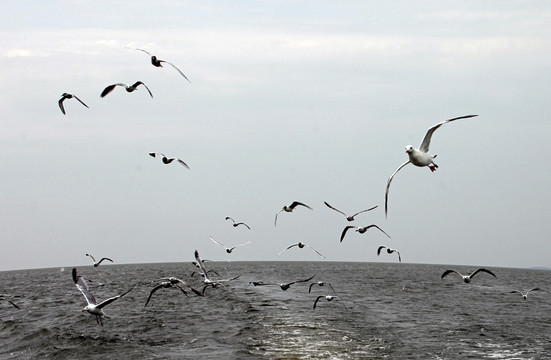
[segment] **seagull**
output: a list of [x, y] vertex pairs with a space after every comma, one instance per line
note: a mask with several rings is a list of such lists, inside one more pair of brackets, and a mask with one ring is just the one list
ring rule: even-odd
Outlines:
[[463, 275], [460, 273], [454, 270], [447, 270], [441, 275], [441, 279], [442, 279], [446, 276], [451, 273], [455, 273], [462, 277], [464, 282], [466, 283], [470, 283], [473, 277], [479, 272], [485, 272], [495, 277], [497, 276], [492, 272], [488, 270], [483, 268], [479, 268], [473, 272], [469, 275]]
[[313, 251], [319, 255], [324, 258], [327, 258], [309, 245], [301, 242], [299, 242], [289, 246], [285, 249], [276, 255], [279, 255], [289, 249], [295, 246], [297, 246], [302, 249], [303, 248], [306, 246], [313, 250]]
[[233, 223], [233, 227], [236, 227], [240, 225], [244, 225], [246, 227], [250, 230], [250, 228], [246, 223], [242, 222], [237, 222], [232, 218], [228, 216], [224, 219], [227, 220], [231, 220]]
[[90, 254], [86, 254], [86, 256], [89, 256], [94, 262], [93, 266], [96, 267], [97, 267], [105, 260], [112, 262], [114, 261], [110, 259], [111, 258], [104, 257], [100, 259], [100, 260], [96, 262], [95, 258], [91, 255]]
[[285, 206], [276, 214], [275, 219], [274, 226], [276, 226], [278, 214], [284, 211], [287, 212], [292, 212], [295, 208], [297, 206], [303, 206], [311, 210], [313, 210], [311, 207], [300, 202], [296, 201], [295, 201], [289, 206]]
[[325, 282], [321, 281], [317, 281], [319, 282], [315, 282], [311, 284], [310, 283], [309, 289], [309, 293], [310, 293], [313, 286], [315, 285], [322, 286], [327, 285], [332, 289], [335, 294], [336, 292], [330, 283]]
[[171, 163], [175, 160], [183, 166], [189, 169], [189, 166], [182, 160], [178, 158], [169, 158], [165, 155], [161, 153], [152, 152], [148, 154], [150, 155], [150, 156], [155, 158], [158, 154], [161, 157], [164, 164], [169, 164]]
[[106, 306], [129, 293], [135, 286], [135, 285], [131, 288], [122, 294], [114, 297], [109, 298], [98, 304], [94, 296], [89, 290], [85, 280], [79, 274], [77, 277], [77, 272], [76, 268], [73, 268], [72, 273], [73, 280], [77, 288], [79, 289], [86, 299], [88, 305], [83, 308], [82, 311], [86, 311], [91, 314], [96, 316], [97, 323], [103, 326], [103, 320], [102, 320], [105, 315], [102, 308]]
[[255, 282], [248, 282], [251, 284], [256, 287], [257, 286], [278, 286], [282, 289], [281, 290], [285, 291], [289, 289], [291, 285], [298, 283], [305, 282], [307, 282], [314, 278], [315, 274], [313, 276], [307, 279], [294, 281], [289, 283], [265, 283], [261, 281]]
[[158, 59], [155, 55], [153, 55], [147, 51], [139, 48], [130, 48], [128, 49], [133, 49], [141, 51], [151, 56], [151, 63], [156, 67], [162, 67], [162, 63], [165, 63], [170, 65], [174, 68], [189, 82], [191, 82], [176, 66], [169, 62], [162, 60]]
[[421, 167], [428, 166], [433, 173], [438, 167], [433, 161], [436, 156], [429, 153], [429, 149], [431, 138], [435, 130], [436, 130], [441, 126], [449, 122], [461, 119], [469, 118], [479, 116], [477, 115], [467, 115], [465, 116], [457, 117], [443, 121], [435, 125], [428, 130], [419, 149], [416, 149], [410, 145], [406, 146], [406, 152], [410, 159], [398, 167], [390, 176], [387, 183], [385, 197], [385, 216], [387, 215], [388, 209], [388, 194], [390, 185], [396, 173], [405, 166], [410, 163], [416, 166]]
[[355, 216], [356, 216], [361, 213], [369, 211], [374, 209], [378, 207], [377, 206], [364, 210], [358, 212], [352, 215], [348, 215], [346, 214], [342, 211], [337, 209], [326, 202], [324, 200], [324, 204], [328, 207], [344, 215], [348, 221], [354, 221]]
[[525, 293], [520, 292], [522, 291], [516, 290], [511, 291], [511, 293], [517, 293], [521, 294], [524, 300], [526, 300], [528, 295], [531, 291], [543, 291], [545, 290], [536, 287], [529, 290]]
[[[194, 254], [196, 261], [202, 273], [204, 280], [205, 285], [215, 287], [219, 285], [220, 285], [224, 286], [222, 282], [227, 282], [238, 279], [241, 276], [239, 275], [229, 279], [217, 280], [215, 281], [211, 280], [209, 276], [208, 277], [208, 272], [204, 266], [203, 261], [200, 259], [199, 254], [197, 250], [196, 249]], [[203, 291], [204, 293], [204, 288]]]
[[133, 84], [134, 85], [129, 85], [122, 83], [118, 83], [107, 86], [102, 92], [100, 96], [103, 98], [111, 92], [112, 92], [115, 87], [117, 86], [121, 86], [125, 88], [128, 93], [132, 92], [136, 90], [139, 85], [143, 85], [147, 90], [152, 98], [153, 98], [153, 96], [150, 90], [143, 82], [139, 81], [138, 81]]
[[75, 95], [67, 93], [63, 93], [61, 98], [59, 99], [58, 104], [63, 114], [66, 114], [63, 103], [65, 99], [69, 99], [74, 98], [80, 102], [83, 105], [88, 108], [89, 108], [86, 104]]
[[[196, 268], [200, 270], [200, 267], [196, 261], [193, 261], [192, 263]], [[219, 274], [214, 270], [210, 269], [206, 272], [212, 272], [219, 276]], [[212, 261], [210, 260], [205, 259], [203, 260], [202, 261], [203, 265], [208, 261]], [[197, 271], [193, 271], [190, 275], [192, 277], [194, 276]], [[202, 277], [202, 272], [201, 275]]]
[[[341, 299], [337, 296], [327, 295], [321, 295], [317, 297], [313, 305], [314, 310], [315, 309], [319, 300], [323, 298], [328, 301], [336, 300]], [[341, 303], [346, 310], [348, 311], [348, 310], [344, 304], [345, 303]]]
[[398, 254], [399, 258], [399, 262], [401, 262], [401, 257], [399, 252], [395, 249], [393, 249], [389, 247], [382, 245], [378, 247], [377, 254], [379, 256], [381, 252], [382, 249], [386, 249], [387, 253], [390, 254], [394, 253], [395, 251]]
[[18, 309], [20, 309], [20, 307], [13, 302], [8, 299], [6, 299], [4, 295], [0, 295], [0, 301], [7, 301], [13, 306]]
[[389, 238], [390, 238], [390, 236], [375, 224], [374, 224], [363, 227], [353, 226], [346, 226], [343, 231], [341, 235], [340, 242], [342, 242], [346, 233], [349, 229], [353, 228], [357, 229], [355, 231], [360, 233], [361, 234], [365, 233], [368, 229], [373, 227], [378, 229], [382, 232]]
[[162, 280], [167, 280], [163, 281], [152, 289], [148, 298], [144, 306], [145, 307], [147, 306], [153, 294], [158, 290], [162, 288], [170, 288], [175, 287], [182, 291], [182, 292], [187, 298], [188, 296], [186, 292], [180, 285], [181, 283], [193, 291], [196, 295], [200, 296], [204, 296], [204, 288], [202, 293], [195, 289], [188, 284], [184, 281], [180, 279], [173, 277], [169, 277], [167, 278], [163, 278], [155, 280], [154, 282]]
[[217, 244], [225, 248], [225, 250], [228, 254], [232, 253], [233, 250], [238, 247], [246, 245], [252, 242], [250, 241], [249, 241], [245, 243], [229, 248], [222, 244], [216, 240], [211, 236], [210, 235], [210, 239]]

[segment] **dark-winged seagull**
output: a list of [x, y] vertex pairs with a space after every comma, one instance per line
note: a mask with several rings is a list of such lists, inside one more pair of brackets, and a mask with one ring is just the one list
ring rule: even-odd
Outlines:
[[361, 234], [365, 233], [368, 229], [373, 228], [375, 228], [379, 230], [385, 234], [386, 236], [390, 238], [390, 236], [384, 231], [381, 228], [374, 224], [363, 227], [355, 226], [346, 226], [343, 230], [342, 234], [341, 235], [340, 242], [342, 242], [348, 230], [353, 228], [357, 229], [355, 231]]
[[355, 216], [362, 213], [373, 210], [374, 209], [378, 207], [376, 206], [372, 207], [368, 209], [360, 211], [352, 215], [348, 215], [342, 211], [332, 206], [328, 203], [324, 201], [324, 204], [331, 209], [332, 209], [344, 215], [348, 221], [353, 221], [355, 220]]
[[183, 72], [174, 65], [171, 63], [164, 60], [159, 59], [154, 55], [143, 49], [137, 48], [131, 48], [127, 47], [127, 48], [136, 50], [141, 51], [147, 54], [151, 57], [151, 63], [156, 67], [163, 67], [161, 63], [165, 63], [170, 65], [174, 68], [189, 82], [191, 82], [183, 73]]
[[291, 248], [296, 246], [301, 249], [305, 247], [309, 247], [309, 248], [320, 256], [324, 258], [326, 258], [324, 255], [319, 252], [309, 245], [305, 243], [299, 242], [296, 243], [289, 246], [279, 253], [276, 255], [279, 255]]
[[94, 263], [93, 265], [94, 267], [98, 267], [102, 262], [106, 260], [112, 262], [113, 262], [113, 260], [109, 258], [105, 257], [102, 258], [98, 261], [96, 261], [94, 257], [90, 254], [86, 254], [86, 256], [88, 256], [92, 259]]
[[163, 280], [163, 281], [152, 289], [148, 298], [144, 306], [145, 307], [147, 306], [153, 294], [157, 291], [162, 288], [171, 288], [175, 287], [179, 289], [187, 298], [188, 296], [185, 290], [179, 285], [181, 284], [187, 287], [194, 292], [197, 296], [204, 296], [204, 288], [202, 293], [192, 287], [185, 281], [174, 277], [168, 277], [166, 278], [162, 278], [152, 281], [155, 282]]
[[176, 160], [177, 162], [186, 168], [189, 169], [189, 166], [182, 160], [178, 158], [172, 157], [174, 158], [169, 158], [165, 155], [162, 153], [154, 152], [150, 152], [149, 154], [150, 156], [155, 158], [157, 155], [161, 157], [164, 164], [169, 164]]
[[455, 120], [470, 118], [478, 116], [479, 115], [468, 115], [454, 118], [443, 121], [435, 125], [428, 130], [423, 140], [419, 149], [417, 149], [410, 145], [406, 145], [406, 153], [408, 154], [409, 160], [398, 167], [390, 176], [387, 183], [385, 195], [385, 216], [387, 215], [388, 209], [388, 198], [389, 188], [392, 181], [397, 172], [409, 163], [419, 167], [428, 167], [433, 172], [439, 167], [433, 161], [436, 156], [429, 153], [429, 149], [431, 138], [435, 130], [437, 130], [442, 125]]
[[441, 275], [441, 279], [444, 279], [447, 275], [451, 273], [455, 273], [462, 277], [463, 281], [466, 283], [470, 283], [472, 279], [476, 274], [480, 272], [484, 272], [496, 277], [496, 275], [492, 272], [484, 268], [479, 268], [473, 272], [469, 275], [464, 275], [454, 270], [447, 270]]
[[283, 211], [287, 212], [291, 212], [298, 206], [303, 206], [311, 210], [314, 210], [309, 206], [307, 205], [297, 201], [295, 201], [289, 206], [285, 206], [277, 213], [276, 214], [274, 224], [274, 226], [276, 226], [279, 213], [283, 212]]
[[307, 292], [311, 293], [311, 290], [314, 285], [323, 286], [327, 285], [332, 289], [335, 294], [336, 292], [330, 283], [321, 281], [317, 281], [319, 282], [314, 282], [309, 285], [309, 291]]
[[58, 102], [58, 104], [63, 114], [66, 114], [64, 106], [64, 100], [69, 99], [75, 98], [77, 100], [83, 105], [88, 108], [89, 108], [83, 101], [79, 99], [76, 95], [67, 93], [63, 93], [61, 96], [61, 97]]
[[246, 227], [250, 230], [250, 228], [246, 223], [242, 222], [237, 222], [232, 218], [228, 216], [224, 219], [227, 220], [231, 220], [233, 224], [231, 225], [234, 227], [236, 227], [240, 225], [244, 225]]
[[104, 97], [114, 90], [115, 87], [120, 86], [125, 88], [127, 92], [131, 93], [132, 92], [136, 90], [139, 85], [143, 85], [147, 90], [152, 99], [154, 97], [153, 96], [150, 90], [143, 82], [139, 81], [138, 81], [133, 84], [134, 85], [129, 85], [122, 83], [118, 83], [107, 86], [102, 92], [100, 96], [103, 98]]
[[298, 283], [307, 282], [314, 278], [315, 276], [314, 274], [313, 276], [307, 279], [301, 280], [297, 280], [292, 282], [286, 283], [265, 283], [262, 281], [252, 282], [248, 282], [251, 284], [256, 287], [257, 286], [278, 286], [282, 289], [281, 290], [285, 291], [289, 289], [291, 285]]
[[537, 287], [529, 290], [525, 293], [522, 292], [518, 290], [514, 290], [509, 293], [519, 293], [523, 298], [525, 301], [527, 298], [529, 293], [533, 291], [545, 291]]
[[[313, 309], [316, 309], [317, 304], [320, 299], [324, 299], [327, 301], [337, 300], [340, 299], [338, 296], [326, 295], [319, 295], [315, 300], [313, 305]], [[341, 304], [348, 312], [348, 310], [344, 304], [344, 303], [341, 302]]]
[[379, 256], [381, 252], [381, 250], [386, 249], [387, 253], [390, 254], [394, 253], [395, 252], [397, 253], [399, 258], [399, 262], [401, 262], [401, 257], [399, 252], [397, 251], [399, 250], [393, 249], [392, 248], [382, 245], [378, 247], [377, 254]]
[[228, 254], [232, 253], [235, 248], [246, 245], [250, 243], [252, 242], [250, 241], [249, 241], [245, 243], [231, 247], [231, 248], [226, 247], [226, 246], [216, 240], [211, 236], [210, 235], [210, 239], [217, 244], [223, 247]]
[[73, 280], [76, 286], [84, 296], [86, 300], [88, 305], [81, 310], [84, 312], [86, 311], [91, 314], [95, 315], [97, 323], [103, 326], [103, 318], [105, 315], [102, 309], [106, 306], [117, 300], [132, 291], [135, 285], [128, 290], [122, 294], [109, 298], [98, 304], [94, 296], [89, 290], [85, 280], [79, 274], [78, 276], [76, 268], [73, 268], [72, 273]]

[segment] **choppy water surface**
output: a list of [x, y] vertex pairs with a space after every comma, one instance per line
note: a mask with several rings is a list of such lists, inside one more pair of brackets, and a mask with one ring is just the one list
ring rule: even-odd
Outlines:
[[[177, 276], [199, 286], [201, 278], [189, 276], [194, 269], [192, 263], [90, 266], [77, 268], [81, 276], [106, 285], [91, 289], [99, 301], [123, 292], [136, 283], [140, 283], [131, 293], [108, 306], [105, 311], [109, 316], [103, 327], [97, 325], [93, 316], [80, 311], [87, 303], [73, 283], [70, 268], [0, 272], [0, 290], [22, 309], [16, 309], [4, 300], [0, 304], [0, 359], [104, 359], [108, 358], [179, 359], [435, 359], [551, 359], [551, 292], [531, 292], [527, 300], [509, 291], [516, 289], [524, 291], [536, 286], [549, 290], [550, 272], [544, 271], [496, 268], [497, 279], [485, 274], [478, 274], [469, 285], [452, 275], [441, 281], [440, 276], [447, 267], [468, 273], [475, 267], [397, 264], [313, 262], [208, 262], [207, 266], [217, 271], [221, 277], [242, 276], [224, 288], [207, 289], [204, 297], [186, 297], [177, 289], [162, 289], [154, 294], [148, 306], [143, 307], [153, 285], [143, 283], [164, 276]], [[331, 282], [343, 304], [321, 300], [314, 311], [313, 304], [318, 295], [335, 295], [328, 286], [314, 286], [308, 294], [308, 283], [294, 284], [287, 292], [272, 286], [254, 287], [248, 282], [257, 281], [285, 283], [315, 275], [313, 281]]]

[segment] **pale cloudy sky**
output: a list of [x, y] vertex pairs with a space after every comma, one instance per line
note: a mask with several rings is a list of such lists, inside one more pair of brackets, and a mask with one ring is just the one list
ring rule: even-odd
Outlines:
[[[21, 1], [0, 3], [0, 33], [4, 44], [0, 50], [0, 109], [0, 232], [0, 270], [81, 265], [89, 263], [86, 253], [113, 258], [117, 263], [190, 262], [196, 248], [204, 258], [219, 260], [323, 260], [313, 252], [295, 248], [277, 256], [286, 246], [302, 240], [327, 256], [327, 261], [395, 261], [394, 257], [375, 255], [379, 244], [399, 248], [404, 262], [518, 267], [551, 266], [549, 238], [546, 231], [551, 197], [547, 141], [551, 134], [548, 118], [551, 89], [551, 3], [544, 1], [381, 2], [377, 1], [232, 1], [165, 1], [141, 3], [126, 1]], [[447, 124], [436, 132], [430, 147], [440, 167], [435, 173], [410, 165], [399, 172], [391, 186], [388, 219], [384, 215], [384, 192], [388, 176], [407, 159], [404, 148], [408, 143], [418, 147], [428, 128], [444, 119], [469, 114], [480, 116]], [[349, 213], [379, 205], [375, 210], [358, 216], [354, 225], [377, 224], [391, 236], [391, 240], [375, 230], [363, 234], [351, 233], [339, 244], [340, 233], [349, 222], [323, 204], [323, 200]], [[99, 95], [105, 86], [118, 82], [131, 83], [141, 79], [153, 92], [152, 100], [143, 87], [130, 94], [118, 88], [102, 100]], [[124, 47], [141, 47], [176, 65], [192, 80], [189, 84], [173, 68], [153, 68], [146, 54]], [[182, 158], [192, 169], [162, 163], [146, 155], [153, 151]], [[274, 228], [275, 213], [296, 199], [312, 206], [314, 211], [301, 208], [290, 214], [282, 212]], [[56, 104], [63, 92], [76, 94], [90, 109], [73, 100], [65, 100], [65, 117]], [[209, 240], [209, 235], [230, 246], [253, 241], [229, 254]], [[227, 215], [248, 223], [252, 229], [234, 228], [224, 220]]]

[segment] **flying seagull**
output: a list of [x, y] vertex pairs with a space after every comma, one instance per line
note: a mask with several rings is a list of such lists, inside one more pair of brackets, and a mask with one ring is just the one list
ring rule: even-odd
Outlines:
[[165, 155], [161, 153], [152, 152], [148, 154], [150, 155], [150, 156], [155, 158], [158, 154], [161, 158], [162, 156], [162, 162], [165, 164], [169, 164], [173, 162], [175, 160], [183, 166], [189, 169], [189, 166], [182, 160], [178, 158], [169, 158]]
[[511, 293], [517, 293], [521, 294], [524, 300], [526, 300], [528, 295], [531, 291], [543, 291], [545, 290], [536, 287], [529, 290], [525, 293], [520, 292], [522, 291], [516, 290], [511, 291]]
[[398, 167], [390, 176], [387, 183], [385, 195], [385, 216], [387, 215], [388, 209], [388, 194], [390, 185], [396, 173], [405, 166], [410, 163], [421, 168], [427, 166], [433, 172], [439, 167], [433, 161], [436, 156], [429, 153], [429, 149], [431, 138], [435, 130], [436, 130], [441, 126], [449, 122], [461, 119], [469, 118], [479, 116], [477, 115], [468, 115], [454, 118], [443, 121], [435, 125], [428, 130], [418, 150], [410, 145], [406, 146], [406, 152], [410, 159]]
[[319, 282], [314, 282], [310, 284], [309, 288], [309, 292], [310, 294], [311, 290], [314, 285], [322, 286], [327, 285], [332, 289], [335, 294], [336, 292], [330, 283], [325, 282], [321, 281], [317, 281]]
[[114, 261], [109, 258], [105, 257], [104, 257], [100, 259], [100, 260], [96, 262], [95, 258], [90, 254], [86, 254], [86, 256], [89, 256], [94, 262], [93, 266], [96, 267], [97, 267], [105, 260], [112, 262]]
[[250, 230], [250, 228], [246, 223], [242, 222], [237, 222], [232, 218], [228, 216], [224, 219], [227, 220], [231, 220], [233, 222], [232, 226], [235, 227], [239, 226], [240, 225], [244, 225], [246, 227]]
[[444, 279], [444, 277], [451, 273], [455, 273], [462, 277], [463, 281], [466, 283], [470, 283], [472, 279], [476, 274], [480, 272], [484, 272], [496, 277], [496, 275], [492, 272], [484, 268], [479, 268], [473, 272], [469, 275], [464, 275], [454, 270], [447, 270], [441, 275], [441, 279]]
[[[209, 275], [208, 277], [208, 272], [204, 266], [203, 261], [200, 259], [199, 254], [197, 250], [196, 249], [194, 254], [196, 261], [203, 276], [204, 280], [203, 280], [205, 285], [209, 286], [216, 287], [220, 285], [224, 286], [223, 283], [238, 279], [240, 275], [228, 279], [218, 280], [215, 281], [210, 279]], [[203, 291], [204, 293], [204, 288]]]
[[389, 247], [383, 245], [379, 246], [379, 247], [377, 251], [377, 255], [379, 256], [381, 252], [382, 249], [386, 249], [387, 253], [390, 254], [394, 253], [395, 252], [397, 253], [399, 258], [399, 262], [401, 262], [401, 257], [399, 252], [395, 249], [393, 249]]
[[296, 246], [301, 249], [305, 247], [308, 247], [320, 256], [324, 258], [326, 258], [325, 256], [313, 248], [309, 245], [301, 242], [298, 242], [289, 246], [285, 249], [276, 255], [279, 255], [289, 249]]
[[348, 215], [342, 211], [338, 209], [337, 209], [326, 202], [324, 200], [324, 204], [328, 207], [344, 215], [348, 221], [354, 221], [355, 216], [356, 216], [361, 213], [369, 211], [374, 209], [378, 207], [377, 206], [364, 210], [358, 212], [352, 215]]
[[203, 293], [193, 288], [189, 284], [182, 280], [174, 277], [170, 277], [166, 278], [156, 279], [154, 282], [162, 280], [167, 280], [163, 281], [152, 289], [148, 298], [144, 306], [145, 307], [147, 306], [153, 294], [157, 291], [162, 288], [170, 288], [175, 287], [179, 289], [187, 298], [188, 296], [185, 290], [179, 285], [181, 284], [187, 287], [193, 291], [196, 295], [200, 296], [204, 296], [204, 288]]
[[[314, 302], [313, 307], [313, 309], [315, 309], [319, 300], [323, 298], [328, 301], [336, 300], [341, 299], [337, 296], [327, 295], [319, 295]], [[348, 310], [344, 304], [344, 303], [341, 302], [341, 303], [345, 309], [345, 310], [349, 311]]]
[[305, 282], [307, 282], [314, 278], [315, 274], [313, 276], [307, 279], [294, 281], [289, 283], [264, 283], [263, 281], [253, 282], [248, 282], [251, 284], [256, 287], [257, 286], [278, 286], [282, 289], [281, 290], [285, 291], [289, 289], [291, 285], [298, 283]]
[[376, 225], [374, 224], [363, 227], [353, 226], [346, 226], [343, 231], [341, 235], [340, 242], [342, 242], [348, 230], [353, 228], [357, 229], [355, 231], [361, 234], [365, 233], [368, 229], [372, 228], [376, 228], [380, 230], [382, 232], [388, 237], [390, 238], [390, 236], [379, 227]]
[[303, 206], [311, 210], [313, 210], [311, 207], [300, 202], [296, 201], [295, 201], [289, 206], [285, 206], [276, 214], [275, 219], [274, 226], [276, 226], [277, 220], [278, 214], [284, 211], [287, 212], [292, 212], [298, 205]]
[[162, 60], [158, 59], [155, 55], [153, 55], [147, 51], [139, 48], [131, 48], [129, 49], [133, 49], [141, 51], [147, 54], [151, 57], [151, 63], [156, 67], [163, 67], [161, 63], [165, 63], [170, 65], [178, 71], [184, 78], [190, 82], [191, 82], [183, 73], [183, 72], [174, 65], [172, 63]]
[[6, 301], [10, 303], [13, 306], [18, 309], [20, 309], [20, 307], [13, 302], [8, 299], [6, 299], [4, 295], [0, 295], [0, 302], [2, 301]]
[[91, 314], [95, 315], [97, 323], [103, 326], [103, 318], [105, 315], [102, 309], [106, 306], [129, 293], [133, 289], [135, 285], [131, 288], [122, 294], [114, 297], [109, 298], [98, 304], [94, 296], [89, 290], [85, 280], [79, 274], [78, 276], [76, 268], [73, 268], [72, 273], [73, 280], [77, 288], [79, 289], [86, 299], [88, 305], [83, 308], [82, 311], [86, 311]]
[[118, 83], [107, 86], [102, 92], [100, 96], [103, 98], [104, 97], [114, 90], [115, 86], [121, 86], [125, 88], [127, 92], [131, 93], [132, 92], [136, 90], [139, 85], [143, 85], [146, 88], [150, 95], [152, 99], [154, 97], [153, 96], [150, 90], [143, 82], [139, 81], [138, 81], [133, 84], [134, 85], [129, 85], [122, 83]]
[[70, 99], [74, 98], [80, 102], [83, 105], [88, 108], [89, 108], [86, 104], [75, 95], [67, 93], [63, 93], [61, 98], [59, 99], [58, 104], [63, 114], [66, 114], [64, 107], [64, 103], [63, 105], [65, 99]]
[[225, 250], [228, 254], [232, 253], [233, 250], [238, 247], [246, 245], [250, 243], [251, 243], [251, 241], [229, 248], [222, 244], [216, 240], [211, 236], [210, 235], [210, 239], [217, 244], [225, 248]]

